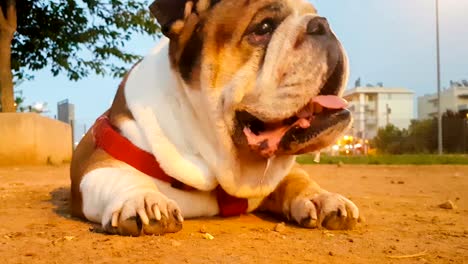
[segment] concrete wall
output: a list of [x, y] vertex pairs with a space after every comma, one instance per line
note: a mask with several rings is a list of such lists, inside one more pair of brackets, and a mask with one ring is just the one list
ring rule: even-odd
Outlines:
[[0, 113], [0, 165], [41, 165], [50, 163], [55, 164], [59, 164], [71, 161], [72, 149], [71, 128], [68, 124], [33, 113]]

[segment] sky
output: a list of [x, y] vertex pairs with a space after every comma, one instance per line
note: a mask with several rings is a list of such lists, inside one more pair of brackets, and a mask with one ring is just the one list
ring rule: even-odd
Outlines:
[[[413, 90], [417, 96], [437, 92], [436, 71], [435, 0], [311, 0], [321, 15], [326, 17], [347, 51], [350, 61], [351, 76], [348, 87], [352, 87], [356, 79], [360, 77], [363, 85], [381, 82], [388, 87], [403, 87]], [[75, 115], [78, 126], [84, 130], [101, 114], [110, 106], [120, 80], [109, 77], [90, 76], [77, 82], [69, 81], [64, 74], [54, 77], [47, 69], [32, 73], [36, 76], [33, 81], [24, 81], [17, 89], [22, 90], [26, 105], [38, 102], [47, 102], [50, 112], [45, 114], [52, 117], [56, 115], [57, 102], [68, 98], [75, 106]], [[450, 80], [468, 79], [468, 0], [440, 0], [440, 30], [441, 70], [442, 86], [447, 87]], [[128, 49], [144, 56], [158, 41], [149, 37], [138, 37], [127, 45]]]

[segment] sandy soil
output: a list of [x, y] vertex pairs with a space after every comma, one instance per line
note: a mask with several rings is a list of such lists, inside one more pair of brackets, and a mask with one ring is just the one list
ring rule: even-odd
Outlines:
[[[264, 215], [248, 215], [227, 219], [202, 219], [185, 221], [182, 232], [159, 237], [149, 236], [136, 238], [111, 236], [95, 232], [91, 223], [71, 218], [67, 212], [68, 196], [68, 167], [42, 167], [0, 168], [0, 255], [2, 263], [310, 263], [468, 263], [468, 166], [345, 166], [340, 167], [334, 166], [312, 166], [306, 167], [323, 187], [351, 197], [361, 209], [365, 219], [354, 231], [342, 231], [308, 230], [289, 225], [281, 232], [274, 231], [275, 225], [281, 221]], [[455, 202], [457, 209], [441, 209], [437, 205], [450, 199]], [[213, 240], [204, 239], [199, 229], [205, 230], [214, 236]]]

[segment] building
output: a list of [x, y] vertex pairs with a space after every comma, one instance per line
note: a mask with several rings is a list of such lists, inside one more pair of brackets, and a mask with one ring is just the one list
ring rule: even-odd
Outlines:
[[352, 113], [354, 118], [354, 123], [351, 133], [356, 137], [366, 139], [371, 139], [375, 137], [379, 128], [391, 124], [396, 126], [401, 129], [407, 129], [414, 116], [414, 92], [404, 88], [391, 88], [376, 86], [371, 87], [357, 87], [344, 91], [344, 97], [349, 103], [349, 109]]
[[[445, 89], [441, 91], [441, 107], [442, 112], [446, 112], [448, 110], [455, 112], [468, 112], [468, 82], [465, 81], [461, 83], [451, 82], [450, 88]], [[418, 97], [418, 119], [427, 119], [437, 117], [438, 109], [438, 98], [437, 93]]]
[[68, 99], [58, 102], [57, 107], [57, 115], [58, 113], [57, 119], [68, 124], [71, 124], [71, 121], [75, 119], [74, 106], [73, 104], [69, 103]]

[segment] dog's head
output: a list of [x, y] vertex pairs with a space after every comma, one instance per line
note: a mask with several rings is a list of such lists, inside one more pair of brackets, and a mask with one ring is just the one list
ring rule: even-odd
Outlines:
[[206, 118], [213, 124], [217, 134], [224, 134], [236, 151], [257, 158], [296, 154], [319, 150], [333, 143], [350, 124], [352, 119], [349, 111], [345, 109], [347, 103], [340, 97], [348, 77], [348, 64], [345, 52], [325, 18], [319, 16], [313, 6], [304, 0], [156, 0], [149, 8], [161, 25], [162, 31], [170, 40], [169, 53], [172, 68], [179, 77], [188, 96], [198, 110], [207, 113]]

